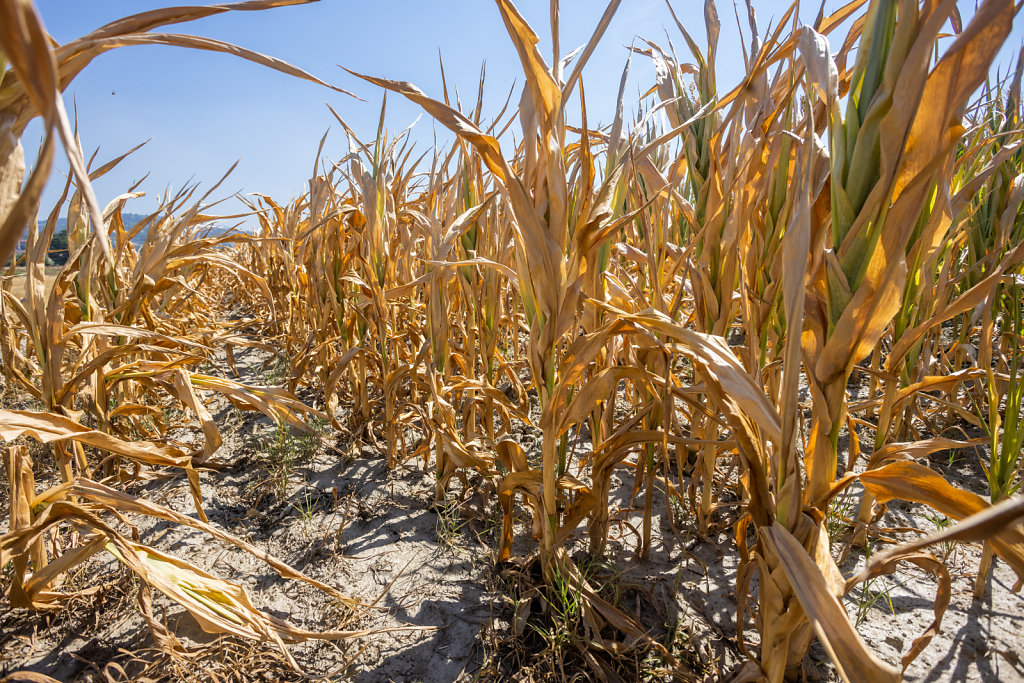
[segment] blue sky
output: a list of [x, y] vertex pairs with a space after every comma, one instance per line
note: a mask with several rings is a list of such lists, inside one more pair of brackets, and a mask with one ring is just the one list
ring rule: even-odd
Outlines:
[[[330, 103], [365, 142], [374, 138], [382, 91], [338, 69], [339, 64], [363, 73], [411, 81], [438, 99], [442, 95], [438, 53], [443, 58], [449, 89], [457, 86], [467, 109], [475, 97], [481, 62], [486, 62], [485, 114], [496, 115], [515, 82], [517, 102], [522, 81], [518, 61], [495, 4], [484, 0], [323, 0], [317, 3], [258, 12], [235, 12], [169, 28], [169, 32], [192, 33], [231, 42], [284, 59], [363, 98], [363, 102], [226, 55], [154, 46], [120, 48], [97, 58], [64, 93], [68, 108], [77, 107], [81, 136], [87, 155], [99, 147], [99, 164], [150, 138], [150, 142], [95, 185], [101, 205], [126, 190], [131, 183], [149, 173], [141, 188], [148, 196], [130, 201], [125, 211], [143, 213], [156, 209], [158, 195], [196, 181], [208, 189], [239, 158], [239, 166], [214, 196], [221, 198], [238, 191], [266, 193], [282, 203], [301, 193], [312, 170], [319, 138], [330, 128], [324, 156], [336, 160], [348, 152], [345, 136], [324, 103]], [[584, 73], [590, 123], [609, 123], [614, 114], [616, 91], [629, 44], [639, 35], [665, 46], [670, 39], [681, 56], [687, 48], [663, 0], [625, 0]], [[149, 0], [36, 0], [48, 31], [62, 44], [127, 14], [175, 3]], [[600, 0], [561, 0], [561, 50], [563, 54], [586, 42], [605, 6]], [[732, 1], [718, 0], [722, 28], [718, 64], [720, 87], [732, 86], [744, 71]], [[520, 0], [516, 4], [541, 37], [544, 55], [551, 55], [547, 1]], [[704, 42], [703, 3], [696, 0], [673, 0], [676, 12], [696, 40]], [[402, 130], [419, 116], [419, 108], [394, 95], [388, 99], [387, 128]], [[653, 68], [647, 59], [634, 59], [627, 106], [653, 83]], [[425, 115], [413, 129], [420, 151], [427, 151], [436, 132], [442, 142], [451, 138]], [[761, 31], [785, 12], [788, 2], [753, 0]], [[50, 209], [64, 183], [60, 166], [43, 197], [42, 211]], [[999, 61], [1009, 65], [1023, 35], [1016, 25]], [[41, 131], [35, 122], [22, 139], [31, 162]], [[800, 16], [808, 24], [817, 12], [817, 3], [807, 3]], [[231, 199], [220, 207], [223, 213], [240, 210], [241, 205]], [[960, 2], [966, 21], [974, 2]], [[826, 12], [843, 4], [828, 0]], [[739, 15], [746, 32], [745, 10]]]

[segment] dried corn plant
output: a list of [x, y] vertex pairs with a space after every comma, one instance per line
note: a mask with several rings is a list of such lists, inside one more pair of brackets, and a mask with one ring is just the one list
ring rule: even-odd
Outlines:
[[[189, 188], [128, 233], [119, 215], [132, 190], [99, 209], [84, 177], [106, 173], [118, 161], [75, 175], [42, 231], [30, 231], [25, 299], [1, 293], [0, 347], [6, 380], [39, 401], [44, 410], [0, 412], [0, 437], [27, 435], [52, 444], [63, 484], [39, 494], [21, 449], [10, 450], [11, 530], [0, 543], [18, 578], [10, 597], [43, 609], [61, 604], [54, 578], [91, 554], [106, 551], [191, 610], [205, 627], [278, 643], [313, 636], [253, 610], [244, 592], [121, 535], [103, 515], [124, 510], [193, 526], [243, 548], [202, 519], [201, 465], [215, 456], [222, 438], [203, 401], [209, 390], [299, 428], [311, 414], [378, 446], [391, 469], [417, 458], [436, 470], [433, 504], [477, 491], [497, 498], [504, 524], [493, 549], [496, 562], [537, 560], [544, 591], [570, 590], [582, 599], [580, 647], [607, 655], [651, 647], [679, 674], [683, 665], [622, 609], [604, 600], [578, 566], [584, 544], [591, 559], [607, 553], [615, 519], [636, 511], [639, 562], [652, 550], [657, 497], [692, 511], [696, 533], [731, 527], [738, 553], [737, 644], [748, 659], [737, 679], [779, 681], [796, 677], [815, 637], [821, 641], [844, 681], [899, 681], [902, 671], [874, 654], [851, 623], [841, 599], [862, 582], [910, 563], [936, 577], [935, 620], [901, 658], [904, 671], [936, 634], [949, 601], [950, 573], [926, 548], [933, 543], [983, 541], [978, 596], [996, 556], [1024, 578], [1024, 532], [1020, 527], [1022, 314], [1021, 67], [1005, 85], [985, 82], [1017, 10], [1009, 0], [985, 0], [965, 23], [952, 0], [855, 0], [801, 27], [795, 4], [763, 35], [748, 1], [749, 45], [742, 43], [745, 77], [731, 92], [719, 93], [716, 70], [720, 22], [714, 0], [704, 2], [704, 48], [673, 10], [688, 56], [648, 39], [630, 47], [611, 127], [592, 128], [582, 71], [621, 3], [611, 0], [579, 53], [560, 54], [558, 2], [550, 3], [551, 58], [541, 54], [539, 36], [509, 0], [495, 0], [526, 80], [517, 105], [487, 112], [483, 73], [471, 107], [445, 90], [435, 99], [407, 82], [354, 74], [414, 102], [457, 135], [451, 146], [417, 154], [409, 132], [388, 133], [385, 95], [373, 140], [362, 139], [336, 111], [348, 144], [338, 162], [328, 162], [321, 141], [305, 195], [283, 205], [261, 194], [249, 204], [260, 226], [254, 234], [207, 235], [208, 201]], [[14, 90], [0, 92], [14, 142], [24, 118], [60, 105], [56, 92], [100, 49], [149, 41], [228, 49], [149, 30], [213, 12], [290, 4], [254, 3], [160, 11], [117, 22], [46, 58], [58, 65], [27, 85], [22, 33], [3, 38]], [[896, 498], [931, 507], [960, 522], [944, 532], [876, 554], [860, 574], [844, 578], [835, 558], [877, 538], [886, 503]], [[191, 485], [200, 522], [121, 493], [117, 487], [157, 468], [183, 468]], [[283, 387], [255, 387], [198, 370], [221, 353], [233, 370], [235, 348], [266, 349], [288, 363]], [[939, 449], [984, 447], [987, 499], [956, 487], [924, 463]], [[41, 269], [59, 211], [66, 202], [72, 256], [47, 294]], [[175, 404], [203, 434], [201, 447], [168, 443], [161, 405]], [[81, 544], [52, 557], [39, 539], [62, 522], [88, 529]], [[650, 60], [655, 79], [629, 121], [625, 90], [629, 71]], [[837, 533], [831, 505], [853, 485], [861, 486], [859, 512]], [[38, 200], [32, 178], [3, 208], [21, 227]], [[0, 141], [9, 157], [0, 186], [20, 188], [17, 145]], [[633, 474], [628, 504], [613, 504], [613, 481], [621, 471]], [[521, 507], [531, 514], [530, 539], [515, 539]], [[320, 394], [322, 412], [298, 401], [299, 390]], [[310, 580], [273, 559], [256, 554], [288, 578]], [[537, 428], [539, 447], [531, 451], [516, 435]], [[52, 151], [45, 151], [36, 172], [45, 176]]]
[[[2, 4], [0, 107], [4, 139], [0, 160], [0, 251], [5, 262], [24, 227], [29, 225], [24, 265], [25, 297], [14, 297], [6, 277], [0, 296], [0, 330], [6, 388], [31, 396], [40, 410], [2, 410], [0, 434], [6, 442], [23, 436], [51, 446], [62, 484], [39, 493], [24, 446], [8, 447], [5, 462], [11, 497], [10, 526], [0, 540], [0, 565], [15, 564], [7, 594], [13, 606], [58, 610], [79, 591], [62, 585], [62, 576], [100, 551], [106, 550], [140, 577], [145, 597], [153, 586], [183, 606], [211, 633], [223, 632], [279, 644], [313, 638], [347, 638], [351, 632], [309, 633], [257, 610], [239, 586], [218, 579], [181, 560], [132, 541], [114, 527], [129, 512], [197, 528], [266, 560], [285, 577], [303, 579], [354, 609], [359, 603], [206, 523], [198, 467], [215, 455], [223, 440], [206, 404], [205, 392], [219, 392], [239, 408], [261, 411], [276, 421], [305, 429], [304, 416], [318, 414], [286, 390], [250, 386], [197, 371], [226, 339], [219, 298], [233, 280], [261, 292], [267, 305], [274, 305], [265, 277], [247, 269], [221, 246], [241, 236], [209, 236], [208, 193], [196, 200], [194, 186], [164, 201], [160, 209], [128, 231], [120, 214], [127, 200], [140, 196], [133, 188], [100, 209], [90, 183], [120, 163], [127, 154], [97, 168], [88, 166], [59, 94], [96, 55], [122, 45], [161, 44], [227, 52], [295, 76], [326, 84], [287, 63], [219, 41], [151, 32], [155, 28], [234, 10], [260, 10], [297, 3], [276, 1], [156, 10], [121, 19], [67, 45], [58, 45], [46, 34], [31, 2], [14, 0]], [[199, 521], [111, 488], [160, 476], [168, 468], [185, 472]], [[41, 231], [34, 221], [41, 191], [51, 167], [55, 135], [61, 138], [73, 171]], [[59, 215], [66, 206], [70, 257], [47, 289], [43, 267]], [[35, 167], [23, 187], [24, 164], [19, 138], [27, 122], [38, 115], [44, 120], [44, 141]], [[166, 438], [173, 428], [188, 426], [192, 419], [202, 433], [198, 449]], [[158, 641], [165, 632], [148, 609], [148, 597], [139, 603]], [[168, 407], [182, 416], [169, 423]], [[57, 534], [57, 528], [74, 528], [75, 534]]]

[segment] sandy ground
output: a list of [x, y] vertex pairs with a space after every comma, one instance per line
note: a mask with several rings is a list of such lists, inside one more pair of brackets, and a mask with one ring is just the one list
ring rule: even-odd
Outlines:
[[[19, 269], [16, 275], [11, 278], [11, 293], [19, 300], [25, 296], [25, 278], [23, 269]], [[44, 275], [45, 291], [47, 295], [61, 267], [49, 266], [44, 269]]]
[[[540, 678], [541, 671], [520, 650], [541, 644], [530, 625], [539, 619], [540, 601], [521, 592], [524, 570], [513, 563], [495, 566], [492, 557], [502, 518], [494, 497], [472, 493], [459, 502], [456, 483], [449, 508], [433, 508], [433, 476], [419, 460], [389, 472], [381, 453], [348, 435], [332, 435], [322, 444], [299, 446], [285, 487], [274, 487], [282, 478], [266, 465], [277, 430], [262, 416], [239, 413], [218, 397], [210, 396], [211, 406], [226, 439], [216, 457], [223, 467], [202, 474], [205, 505], [210, 521], [351, 596], [374, 603], [356, 626], [384, 632], [340, 642], [311, 641], [290, 647], [292, 654], [309, 675], [339, 680], [436, 682]], [[692, 519], [656, 496], [652, 556], [644, 563], [636, 558], [643, 498], [631, 499], [633, 471], [623, 468], [617, 472], [612, 499], [622, 509], [613, 527], [606, 560], [588, 569], [652, 635], [663, 640], [671, 630], [676, 655], [694, 671], [689, 680], [724, 680], [742, 662], [736, 643], [736, 544], [730, 528], [704, 539], [695, 533]], [[135, 606], [135, 580], [104, 554], [73, 579], [102, 589], [61, 613], [42, 616], [0, 605], [0, 675], [23, 668], [48, 674], [60, 680], [127, 680], [156, 657], [149, 634]], [[971, 594], [981, 548], [963, 545], [950, 551], [945, 562], [952, 576], [952, 599], [939, 634], [905, 674], [912, 681], [1024, 681], [1024, 597], [1010, 592], [1014, 574], [998, 559], [985, 601], [974, 601]], [[347, 611], [315, 588], [279, 578], [271, 569], [242, 551], [211, 541], [204, 534], [145, 519], [134, 519], [142, 541], [188, 560], [218, 576], [242, 584], [259, 607], [309, 630], [333, 629], [343, 622]], [[931, 622], [936, 583], [929, 574], [909, 568], [849, 594], [844, 602], [860, 633], [883, 659], [895, 664]], [[285, 667], [272, 646], [245, 644], [204, 634], [182, 608], [157, 594], [156, 613], [189, 646], [215, 645], [222, 654], [168, 675], [171, 679], [270, 680], [301, 679]], [[187, 514], [195, 515], [183, 476], [145, 485], [138, 493]], [[981, 480], [975, 456], [964, 454], [957, 459], [935, 458], [931, 464], [962, 486], [975, 489]], [[933, 530], [936, 523], [915, 506], [893, 504], [882, 525]], [[805, 666], [806, 680], [838, 680], [822, 647], [816, 643]], [[256, 351], [239, 360], [246, 380], [260, 379], [262, 356]], [[525, 512], [517, 524], [515, 555], [522, 558], [531, 548]], [[863, 553], [853, 552], [841, 566], [848, 577], [864, 562]], [[585, 545], [583, 526], [569, 548], [579, 558]], [[515, 436], [528, 446], [537, 436], [520, 424]], [[756, 646], [756, 628], [749, 622], [744, 634]], [[135, 673], [121, 678], [116, 667]], [[518, 605], [527, 627], [515, 616]]]

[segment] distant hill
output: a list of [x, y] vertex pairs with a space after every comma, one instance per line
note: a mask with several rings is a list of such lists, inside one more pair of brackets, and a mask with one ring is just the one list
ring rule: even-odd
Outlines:
[[[128, 213], [121, 214], [125, 227], [125, 229], [129, 231], [150, 214]], [[61, 217], [57, 219], [54, 234], [66, 232], [67, 228], [67, 221], [66, 217]], [[145, 239], [146, 231], [143, 230], [131, 240], [136, 245], [141, 244]], [[27, 229], [18, 245], [17, 250], [19, 253], [24, 251], [24, 243], [27, 238]], [[214, 229], [210, 233], [214, 235], [227, 232], [226, 228], [222, 230]], [[45, 220], [39, 220], [38, 225], [39, 230], [43, 229], [45, 225]]]
[[[61, 233], [66, 235], [67, 221], [64, 216], [57, 219], [54, 232], [55, 237], [50, 246], [47, 258], [47, 263], [63, 264], [68, 257], [67, 240]], [[149, 214], [121, 213], [126, 230], [130, 230], [147, 217]], [[16, 246], [14, 251], [15, 257], [20, 257], [25, 251], [26, 247], [27, 233], [27, 228]], [[137, 246], [144, 244], [147, 230], [142, 230], [130, 240]], [[228, 233], [230, 229], [214, 227], [209, 229], [209, 235], [214, 237]], [[40, 220], [37, 227], [41, 231], [45, 226], [45, 220]]]
[[[129, 230], [145, 218], [148, 214], [122, 213], [122, 218], [124, 222], [125, 228]], [[54, 232], [59, 233], [67, 230], [67, 218], [62, 216], [57, 219]], [[38, 227], [40, 231], [44, 228], [46, 222], [43, 218], [38, 221]], [[26, 234], [23, 239], [28, 235]]]

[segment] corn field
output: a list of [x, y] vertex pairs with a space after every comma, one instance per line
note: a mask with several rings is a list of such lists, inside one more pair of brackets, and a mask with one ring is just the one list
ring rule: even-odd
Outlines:
[[[559, 50], [557, 0], [551, 0], [551, 27], [530, 26], [510, 0], [496, 0], [496, 12], [521, 61], [522, 85], [499, 112], [383, 75], [340, 71], [330, 79], [237, 46], [163, 29], [214, 14], [300, 4], [306, 0], [268, 0], [149, 11], [116, 21], [63, 46], [49, 39], [31, 0], [0, 0], [0, 261], [6, 263], [0, 296], [0, 420], [8, 521], [0, 540], [1, 587], [10, 612], [47, 620], [98, 598], [89, 568], [109, 559], [128, 578], [152, 648], [179, 662], [203, 659], [154, 609], [154, 600], [183, 608], [226, 658], [244, 643], [268, 644], [295, 677], [314, 664], [291, 654], [303, 642], [372, 643], [386, 630], [419, 634], [442, 625], [367, 626], [388, 599], [306, 572], [211, 519], [214, 486], [231, 458], [213, 402], [262, 416], [286, 441], [304, 438], [341, 461], [339, 443], [362, 444], [392, 477], [413, 469], [430, 474], [430, 491], [415, 502], [458, 528], [465, 501], [493, 511], [494, 529], [473, 551], [495, 576], [515, 570], [525, 583], [511, 605], [509, 648], [531, 665], [510, 672], [495, 654], [476, 674], [479, 679], [793, 681], [807, 676], [812, 650], [822, 652], [832, 681], [898, 681], [940, 633], [952, 590], [963, 583], [981, 606], [1024, 581], [1024, 497], [1020, 497], [1024, 385], [1024, 134], [1021, 99], [1022, 61], [1003, 79], [992, 68], [1020, 7], [1009, 0], [983, 0], [969, 17], [951, 0], [855, 0], [802, 26], [795, 5], [761, 32], [748, 1], [745, 76], [731, 91], [717, 86], [718, 8], [705, 0], [702, 23], [676, 11], [676, 47], [640, 39], [628, 50], [617, 112], [587, 111], [584, 67], [623, 2], [595, 8], [592, 39], [568, 59]], [[88, 160], [60, 93], [101, 52], [146, 44], [225, 52], [334, 90], [333, 110], [349, 146], [333, 161], [321, 146], [304, 194], [286, 203], [250, 195], [251, 231], [211, 231], [215, 191], [188, 187], [133, 227], [121, 218], [137, 187], [102, 203], [90, 184], [125, 159]], [[644, 566], [670, 534], [721, 547], [736, 568], [725, 638], [736, 654], [731, 666], [708, 667], [671, 636], [593, 566]], [[244, 552], [274, 577], [321, 591], [335, 608], [331, 623], [294, 610], [287, 618], [260, 608], [258, 592], [137, 533], [142, 521], [193, 530], [209, 543]], [[927, 574], [929, 624], [891, 657], [860, 632], [854, 599], [874, 582], [915, 571]], [[388, 98], [407, 98], [456, 136], [453, 144], [423, 152], [386, 126]], [[344, 123], [349, 94], [329, 81], [372, 84], [385, 94], [377, 131], [358, 133]], [[61, 153], [72, 169], [56, 206], [41, 216], [41, 191]], [[67, 218], [69, 261], [44, 281], [47, 253], [59, 218]], [[277, 382], [252, 381], [238, 366], [252, 352], [279, 359]], [[25, 167], [21, 133], [38, 117], [45, 133], [34, 168]], [[189, 507], [179, 509], [150, 493], [169, 480], [187, 490]], [[892, 521], [895, 507], [944, 521], [928, 531]], [[639, 102], [626, 100], [628, 70], [654, 74]], [[106, 669], [98, 680], [160, 680], [159, 672]], [[969, 481], [941, 467], [948, 452], [976, 463]], [[976, 549], [967, 578], [949, 570], [956, 548]], [[2, 680], [47, 680], [41, 673], [19, 673], [0, 656]], [[991, 579], [999, 565], [1016, 575], [1012, 587]], [[549, 30], [554, 54], [542, 55], [538, 30]], [[289, 491], [287, 468], [269, 486]], [[210, 680], [250, 680], [240, 669]], [[25, 254], [13, 248], [27, 228]], [[681, 563], [666, 580], [682, 581]]]

